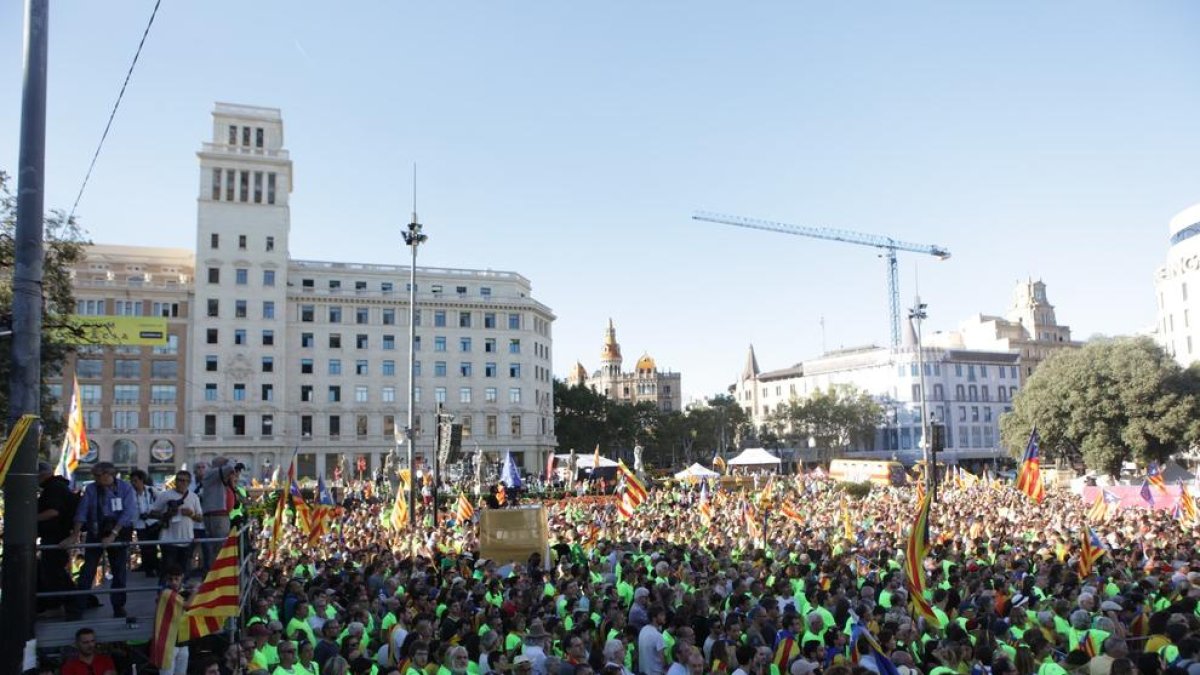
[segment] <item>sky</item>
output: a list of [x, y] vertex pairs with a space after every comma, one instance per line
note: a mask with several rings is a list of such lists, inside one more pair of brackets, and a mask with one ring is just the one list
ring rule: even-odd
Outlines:
[[[400, 231], [410, 219], [413, 163], [418, 166], [418, 213], [430, 240], [420, 251], [420, 265], [516, 271], [532, 281], [534, 297], [554, 310], [554, 371], [561, 378], [577, 360], [596, 370], [606, 322], [613, 319], [628, 369], [643, 352], [681, 376], [686, 397], [721, 394], [740, 372], [751, 343], [764, 370], [785, 367], [830, 349], [888, 342], [885, 265], [872, 248], [692, 221], [693, 211], [710, 210], [807, 226], [840, 228], [946, 247], [951, 259], [900, 254], [902, 303], [909, 306], [917, 289], [928, 306], [927, 330], [950, 330], [976, 313], [1003, 314], [1019, 278], [1042, 278], [1059, 317], [1078, 338], [1143, 332], [1155, 323], [1154, 272], [1166, 260], [1168, 219], [1200, 198], [1200, 40], [1200, 4], [1184, 0], [1147, 3], [1088, 1], [872, 2], [432, 2], [164, 1], [77, 213], [93, 242], [194, 248], [199, 147], [210, 135], [214, 101], [279, 107], [295, 169], [290, 254], [301, 259], [407, 264]], [[70, 209], [155, 1], [51, 2], [46, 207]], [[18, 157], [24, 2], [0, 6], [0, 169], [13, 173]]]

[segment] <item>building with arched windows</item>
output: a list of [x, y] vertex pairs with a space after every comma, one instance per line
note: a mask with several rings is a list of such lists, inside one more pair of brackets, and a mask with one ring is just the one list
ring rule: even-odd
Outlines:
[[600, 368], [589, 375], [582, 363], [577, 362], [568, 374], [565, 381], [568, 386], [584, 385], [616, 402], [632, 404], [651, 402], [662, 411], [680, 411], [682, 406], [681, 373], [659, 370], [656, 361], [646, 352], [638, 360], [632, 373], [621, 370], [623, 362], [620, 345], [616, 339], [615, 326], [610, 318], [601, 350]]

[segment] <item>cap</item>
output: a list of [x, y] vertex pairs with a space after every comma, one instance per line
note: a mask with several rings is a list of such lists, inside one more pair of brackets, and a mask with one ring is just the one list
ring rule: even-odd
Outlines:
[[1102, 602], [1100, 606], [1100, 611], [1122, 611], [1122, 606], [1118, 603], [1111, 600], [1107, 600]]
[[522, 654], [515, 657], [513, 661], [513, 666], [529, 663], [531, 664], [533, 660], [529, 655]]

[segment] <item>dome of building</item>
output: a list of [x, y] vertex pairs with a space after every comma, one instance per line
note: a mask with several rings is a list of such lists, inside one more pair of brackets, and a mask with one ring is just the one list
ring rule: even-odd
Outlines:
[[1169, 224], [1169, 232], [1171, 236], [1171, 244], [1176, 244], [1195, 235], [1200, 228], [1200, 203], [1185, 209], [1172, 218]]
[[656, 364], [653, 358], [646, 354], [642, 354], [644, 355], [638, 359], [636, 366], [636, 370], [640, 372], [643, 371], [650, 371], [652, 372], [656, 370]]
[[583, 382], [587, 380], [588, 376], [586, 369], [578, 360], [575, 365], [571, 369], [568, 379], [579, 382]]

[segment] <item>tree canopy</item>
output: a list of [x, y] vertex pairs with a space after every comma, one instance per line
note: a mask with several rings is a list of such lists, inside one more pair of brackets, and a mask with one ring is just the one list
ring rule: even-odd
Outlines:
[[[61, 211], [53, 211], [44, 219], [43, 325], [41, 355], [42, 386], [41, 399], [41, 416], [43, 424], [43, 438], [48, 440], [61, 435], [62, 421], [54, 409], [57, 402], [44, 383], [47, 378], [57, 374], [72, 347], [54, 338], [68, 334], [73, 330], [65, 320], [65, 316], [74, 312], [75, 306], [71, 273], [72, 267], [84, 258], [86, 242], [76, 222]], [[12, 277], [15, 259], [16, 203], [8, 174], [0, 170], [0, 270], [0, 326], [7, 330], [12, 328], [13, 282]], [[11, 359], [6, 357], [11, 348], [10, 340], [0, 340], [0, 349], [6, 352], [5, 358], [0, 358], [0, 382], [7, 382], [11, 374]], [[0, 388], [0, 410], [9, 411], [9, 391], [6, 385]]]
[[883, 409], [867, 392], [850, 385], [840, 385], [816, 391], [804, 399], [794, 397], [768, 416], [767, 427], [786, 444], [795, 447], [815, 447], [819, 456], [833, 457], [852, 447], [871, 447], [877, 429], [883, 421]]
[[1014, 399], [1012, 412], [1004, 414], [1000, 421], [1002, 440], [1016, 458], [1023, 454], [1031, 429], [1038, 428], [1044, 460], [1083, 461], [1090, 470], [1117, 476], [1124, 461], [1145, 464], [1152, 460], [1162, 461], [1200, 440], [1200, 367], [1181, 369], [1164, 350], [1147, 337], [1094, 340], [1078, 350], [1059, 351], [1041, 364]]

